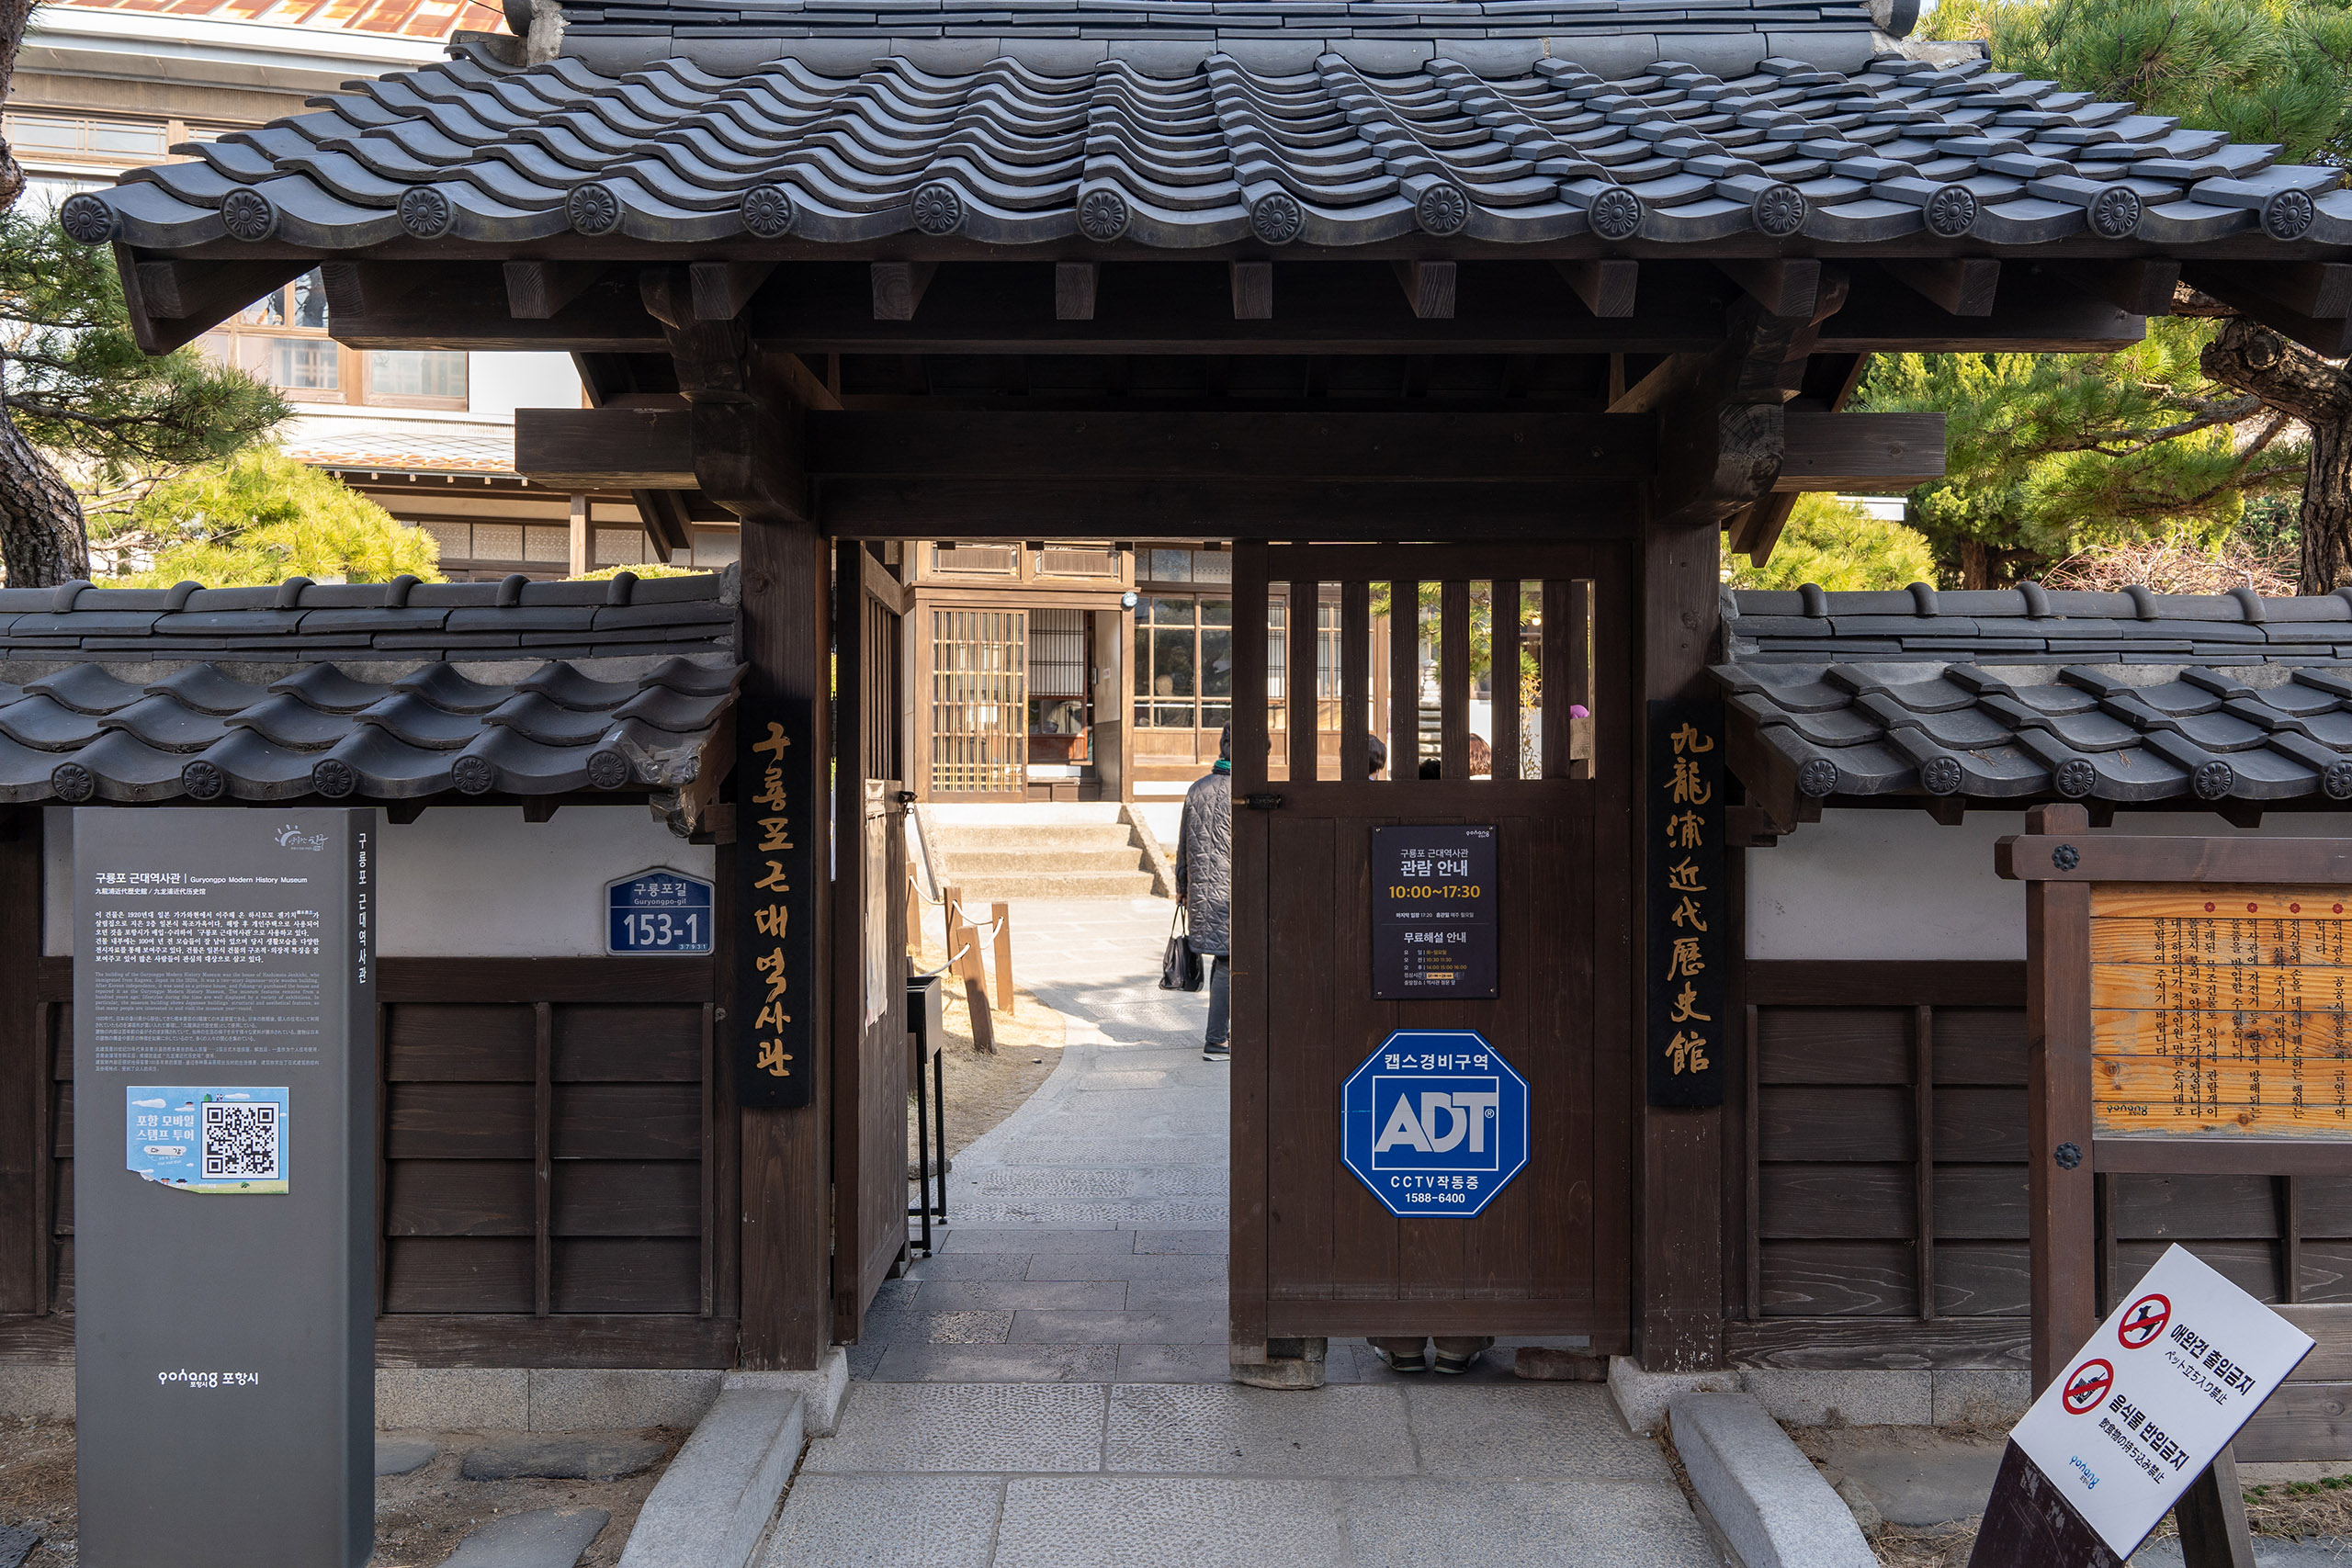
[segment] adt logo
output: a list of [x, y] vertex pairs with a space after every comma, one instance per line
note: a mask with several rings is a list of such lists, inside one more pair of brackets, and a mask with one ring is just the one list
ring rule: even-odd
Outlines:
[[1525, 1081], [1478, 1033], [1469, 1031], [1404, 1031], [1391, 1034], [1343, 1085], [1342, 1155], [1345, 1162], [1393, 1214], [1417, 1217], [1476, 1215], [1526, 1164], [1528, 1145], [1528, 1089]]

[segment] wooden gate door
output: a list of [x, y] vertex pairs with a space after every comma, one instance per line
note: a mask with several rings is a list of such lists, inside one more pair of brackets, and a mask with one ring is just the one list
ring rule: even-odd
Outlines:
[[[1265, 1359], [1268, 1338], [1385, 1335], [1589, 1335], [1596, 1351], [1624, 1351], [1630, 1341], [1630, 1179], [1636, 1086], [1631, 1029], [1629, 761], [1635, 730], [1629, 693], [1637, 633], [1628, 552], [1620, 546], [1235, 546], [1232, 1354], [1237, 1364]], [[1476, 1029], [1530, 1083], [1532, 1105], [1527, 1168], [1475, 1218], [1396, 1218], [1340, 1161], [1342, 1082], [1396, 1029]], [[1493, 999], [1382, 1001], [1373, 997], [1371, 840], [1375, 825], [1494, 825], [1498, 828], [1498, 995]], [[1421, 713], [1433, 697], [1438, 714], [1435, 778], [1422, 778]], [[1482, 709], [1473, 705], [1479, 642], [1491, 649], [1491, 693]], [[1385, 731], [1388, 776], [1368, 778], [1369, 737]], [[1374, 662], [1385, 660], [1388, 713], [1372, 713]], [[1270, 660], [1287, 662], [1283, 703], [1268, 697]], [[1479, 740], [1491, 754], [1491, 776], [1471, 776]], [[1337, 776], [1326, 752], [1325, 730], [1337, 730]], [[1337, 617], [1302, 612], [1337, 597]], [[1523, 769], [1521, 733], [1541, 729]], [[1302, 635], [1336, 617], [1338, 635]]]
[[905, 1007], [906, 952], [904, 811], [899, 721], [902, 686], [899, 626], [907, 593], [862, 544], [851, 541], [839, 547], [835, 576], [837, 683], [833, 984], [834, 1338], [846, 1343], [861, 1337], [865, 1308], [904, 1256], [906, 1242], [906, 1100], [910, 1055]]

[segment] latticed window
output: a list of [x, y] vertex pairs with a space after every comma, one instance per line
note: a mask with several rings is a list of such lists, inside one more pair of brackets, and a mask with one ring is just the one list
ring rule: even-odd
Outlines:
[[931, 784], [933, 794], [1019, 794], [1026, 788], [1027, 634], [1023, 612], [937, 609], [933, 612]]
[[1143, 728], [1220, 728], [1230, 720], [1232, 666], [1231, 601], [1199, 599], [1187, 595], [1145, 595], [1139, 599], [1136, 613], [1134, 685], [1136, 724]]

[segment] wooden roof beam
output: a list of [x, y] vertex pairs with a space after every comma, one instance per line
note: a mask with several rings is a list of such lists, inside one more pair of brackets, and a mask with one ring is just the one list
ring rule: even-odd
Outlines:
[[1736, 283], [1769, 313], [1776, 316], [1812, 318], [1820, 288], [1821, 264], [1816, 258], [1724, 259], [1714, 264], [1720, 272]]
[[698, 485], [694, 458], [693, 417], [690, 409], [608, 406], [595, 409], [524, 408], [515, 410], [514, 444], [516, 471], [537, 483], [564, 491], [690, 489]]
[[526, 260], [503, 263], [509, 314], [518, 319], [540, 321], [551, 319], [582, 295], [609, 271], [607, 263]]
[[[125, 287], [126, 302], [138, 345], [147, 354], [161, 355], [185, 345], [263, 296], [301, 276], [311, 265], [302, 259], [221, 263], [142, 261], [119, 266]], [[129, 261], [129, 251], [118, 245], [118, 264]]]
[[2352, 354], [2352, 266], [2342, 264], [2308, 264], [2302, 267], [2263, 268], [2241, 264], [2195, 264], [2184, 268], [2183, 281], [2325, 357], [2341, 358]]
[[1451, 320], [1454, 316], [1457, 293], [1456, 264], [1450, 261], [1398, 261], [1392, 265], [1414, 316], [1420, 320]]
[[1824, 412], [1791, 409], [1783, 413], [1783, 454], [1779, 472], [1770, 488], [1774, 493], [1856, 491], [1903, 491], [1943, 479], [1946, 473], [1945, 415], [1940, 412]]
[[1974, 256], [1928, 260], [1885, 260], [1879, 265], [1889, 275], [1953, 316], [1979, 318], [1992, 316], [2002, 266], [1997, 260]]
[[1092, 261], [1064, 261], [1055, 263], [1055, 312], [1057, 321], [1091, 321], [1094, 318], [1100, 281], [1100, 265]]
[[2067, 286], [2132, 314], [2146, 317], [2171, 315], [2175, 290], [2181, 275], [2181, 263], [2159, 257], [2111, 262], [2052, 262], [2040, 264], [2040, 269]]
[[759, 288], [775, 270], [777, 263], [718, 261], [692, 263], [689, 266], [691, 300], [695, 320], [710, 321], [730, 321], [741, 314]]
[[1631, 259], [1592, 259], [1557, 262], [1553, 264], [1576, 295], [1597, 318], [1614, 320], [1631, 318], [1634, 313], [1640, 264]]
[[1273, 286], [1272, 263], [1262, 261], [1237, 261], [1229, 264], [1233, 318], [1237, 321], [1262, 321], [1273, 319]]
[[873, 320], [879, 321], [912, 321], [937, 272], [939, 264], [933, 262], [888, 261], [869, 264]]

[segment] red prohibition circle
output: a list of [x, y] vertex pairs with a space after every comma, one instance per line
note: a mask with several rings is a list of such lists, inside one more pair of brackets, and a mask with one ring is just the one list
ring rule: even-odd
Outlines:
[[2062, 1394], [2062, 1402], [2069, 1414], [2079, 1416], [2089, 1413], [2102, 1403], [2114, 1382], [2114, 1372], [2111, 1363], [2103, 1359], [2093, 1359], [2078, 1366], [2069, 1376]]
[[2165, 1295], [2152, 1292], [2132, 1303], [2118, 1325], [2119, 1342], [2127, 1349], [2141, 1349], [2154, 1341], [2169, 1320], [2171, 1304]]

